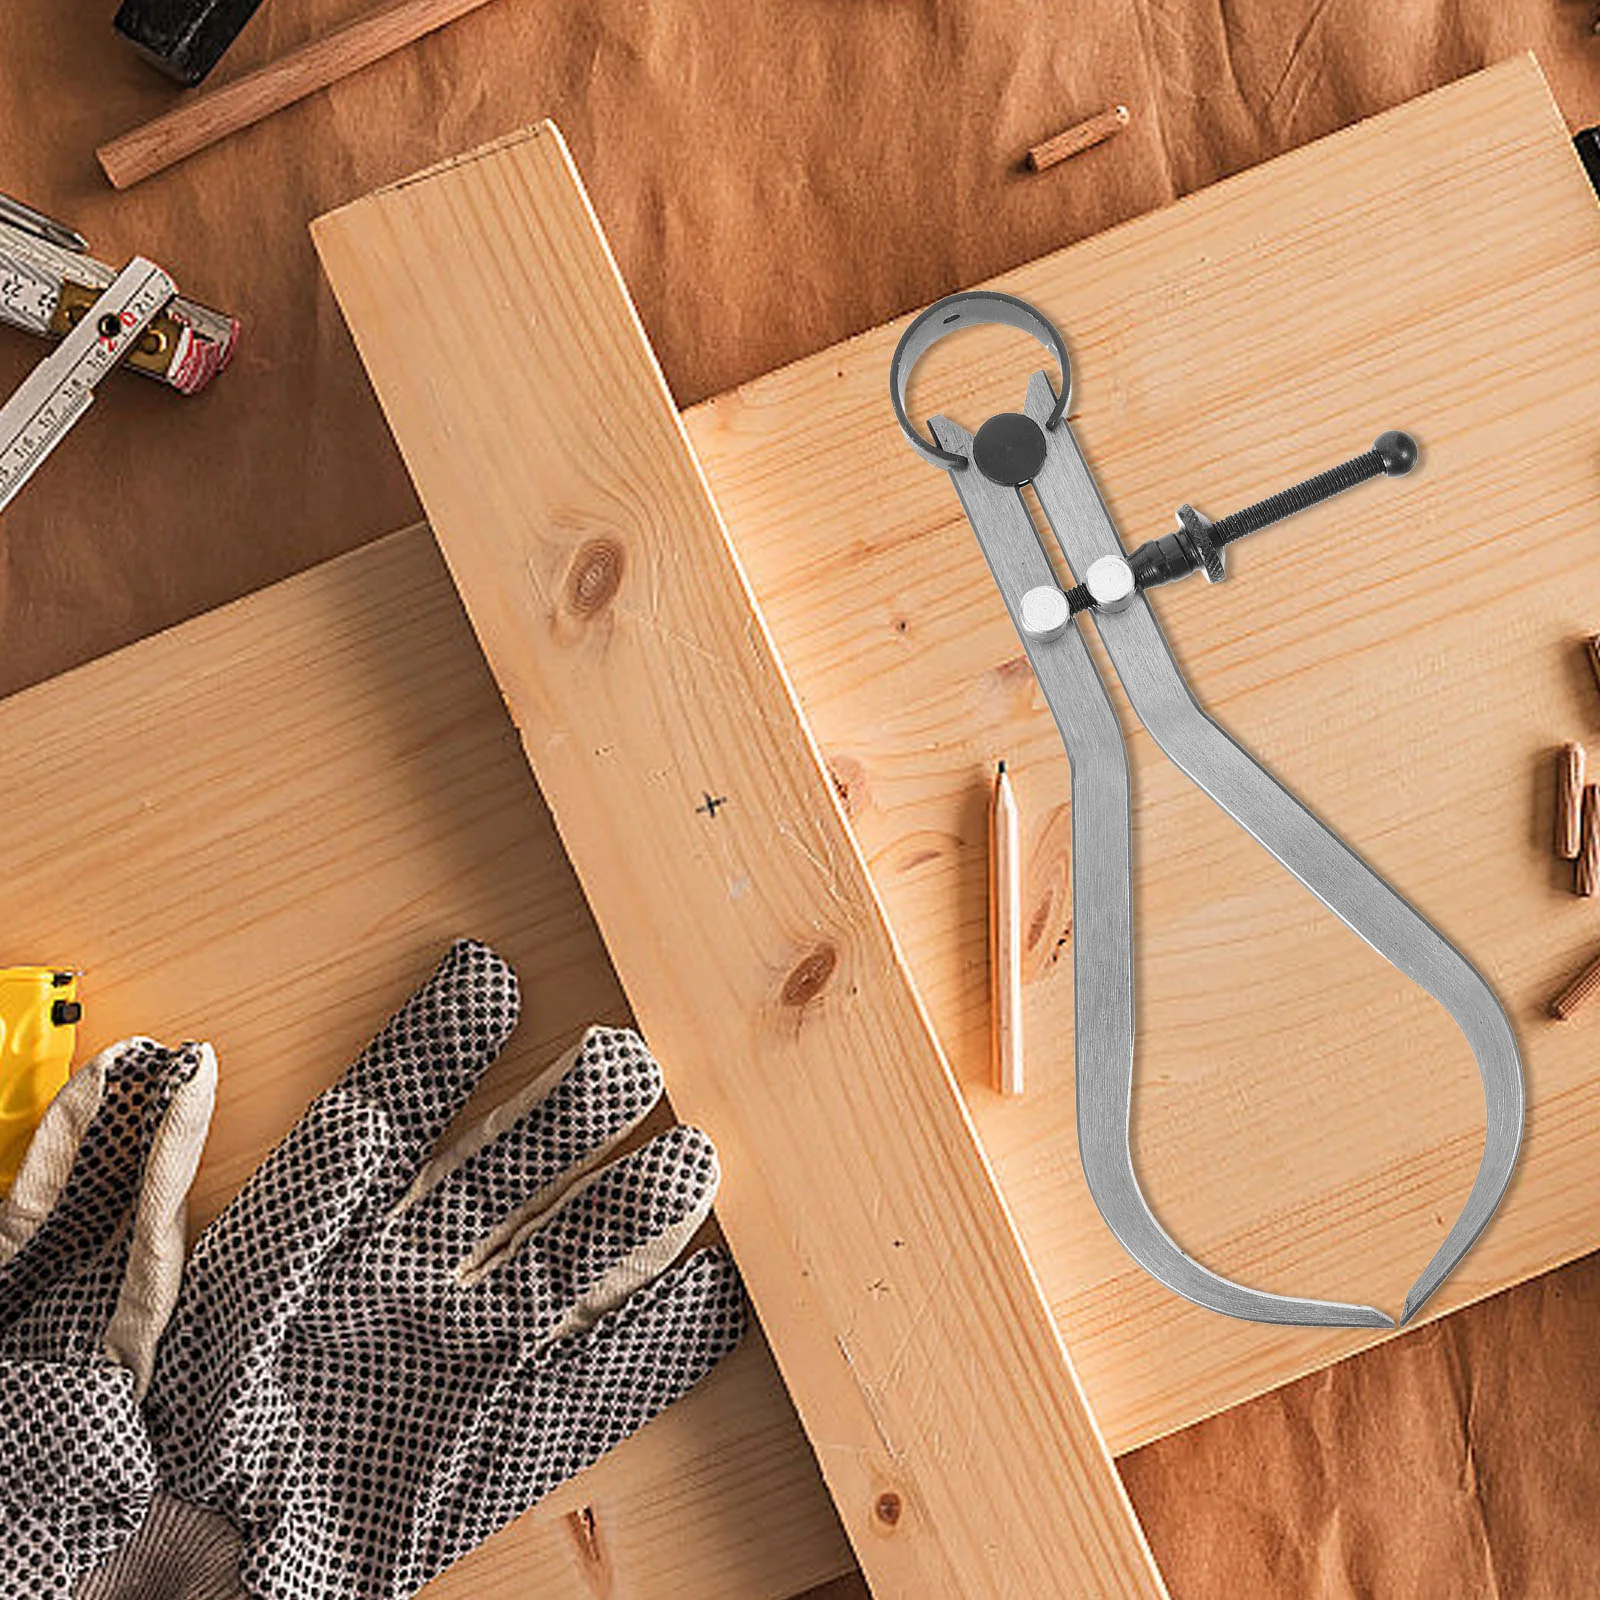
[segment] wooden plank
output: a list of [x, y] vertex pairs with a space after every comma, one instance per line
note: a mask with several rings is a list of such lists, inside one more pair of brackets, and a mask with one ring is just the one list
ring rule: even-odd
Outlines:
[[320, 218], [315, 241], [636, 1012], [663, 1059], [676, 1106], [716, 1136], [727, 1172], [718, 1210], [868, 1580], [882, 1596], [1157, 1595], [1162, 1586], [884, 919], [859, 852], [781, 672], [653, 358], [559, 137], [548, 125]]
[[[1523, 56], [999, 280], [1054, 315], [1073, 346], [1073, 423], [1129, 543], [1170, 529], [1180, 500], [1220, 514], [1360, 449], [1388, 425], [1414, 429], [1425, 455], [1411, 479], [1376, 484], [1229, 551], [1229, 582], [1164, 588], [1152, 600], [1200, 699], [1470, 954], [1505, 998], [1524, 1047], [1531, 1108], [1522, 1167], [1491, 1229], [1429, 1308], [1436, 1315], [1593, 1248], [1600, 1237], [1600, 1087], [1590, 1018], [1554, 1026], [1543, 1005], [1600, 942], [1600, 929], [1550, 852], [1552, 751], [1570, 738], [1600, 738], [1600, 710], [1580, 640], [1600, 626], [1595, 415], [1600, 412], [1600, 214], [1535, 64]], [[1100, 1221], [1080, 1179], [1073, 1118], [1067, 762], [949, 485], [908, 450], [889, 416], [885, 377], [899, 325], [876, 330], [691, 411], [686, 423], [806, 713], [849, 799], [851, 820], [1108, 1440], [1120, 1452], [1361, 1347], [1374, 1336], [1267, 1328], [1208, 1315], [1164, 1292], [1132, 1264]], [[1127, 714], [1136, 798], [1139, 1044], [1135, 1152], [1158, 1211], [1184, 1246], [1220, 1270], [1265, 1288], [1398, 1305], [1464, 1200], [1481, 1152], [1483, 1102], [1469, 1053], [1446, 1017], [1343, 930], [1163, 759]], [[1013, 1106], [988, 1089], [983, 797], [997, 756], [1008, 759], [1026, 819], [1035, 943], [1026, 992], [1029, 1095]], [[1009, 330], [936, 349], [913, 399], [972, 425], [1017, 403], [1038, 347]]]
[[[85, 967], [84, 1052], [133, 1032], [214, 1039], [222, 1066], [218, 1110], [195, 1195], [195, 1225], [207, 1222], [459, 932], [489, 939], [514, 963], [523, 984], [523, 1023], [483, 1091], [487, 1101], [526, 1081], [590, 1019], [628, 1021], [626, 1004], [431, 538], [418, 527], [0, 703], [0, 785], [9, 824], [0, 838], [0, 914], [10, 958], [64, 962]], [[765, 1346], [757, 1336], [687, 1399], [429, 1588], [437, 1596], [526, 1595], [534, 1572], [540, 1600], [649, 1596], [653, 1600], [779, 1600], [850, 1567], [849, 1550]]]

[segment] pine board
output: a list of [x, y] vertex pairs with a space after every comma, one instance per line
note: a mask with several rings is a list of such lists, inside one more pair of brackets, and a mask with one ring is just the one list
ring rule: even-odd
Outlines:
[[[1600, 707], [1576, 642], [1600, 617], [1592, 560], [1596, 213], [1535, 68], [1516, 61], [1008, 278], [1063, 321], [1076, 359], [1074, 418], [1129, 537], [1165, 529], [1179, 498], [1222, 511], [1403, 422], [1425, 437], [1426, 468], [1241, 547], [1224, 589], [1173, 588], [1155, 600], [1183, 665], [1208, 705], [1465, 946], [1509, 1000], [1530, 1068], [1530, 1135], [1522, 1172], [1497, 1222], [1435, 1309], [1497, 1288], [1594, 1245], [1597, 1092], [1584, 1060], [1593, 1024], [1548, 1029], [1541, 1003], [1600, 938], [1595, 908], [1568, 899], [1548, 857], [1546, 752], [1573, 734], [1600, 742]], [[0, 704], [10, 839], [0, 891], [14, 959], [66, 960], [89, 969], [86, 1047], [134, 1030], [215, 1037], [223, 1057], [222, 1101], [197, 1200], [203, 1222], [457, 930], [488, 936], [513, 956], [529, 993], [523, 1034], [500, 1079], [509, 1088], [588, 1017], [621, 1017], [625, 1005], [427, 532], [409, 532]], [[1015, 1108], [990, 1097], [984, 1081], [983, 818], [989, 758], [1005, 752], [1022, 788], [1037, 904], [1066, 883], [1066, 771], [987, 577], [944, 487], [889, 426], [883, 380], [892, 328], [760, 381], [685, 417], [781, 653], [840, 784], [884, 902], [1111, 1444], [1122, 1450], [1337, 1356], [1346, 1343], [1193, 1315], [1138, 1278], [1087, 1209], [1071, 1132], [1070, 936], [1047, 911], [1029, 984], [1030, 1095]], [[1133, 732], [1141, 893], [1139, 1161], [1186, 1245], [1270, 1287], [1399, 1296], [1464, 1192], [1477, 1156], [1477, 1090], [1452, 1033], [1353, 948]], [[537, 1571], [541, 1596], [780, 1596], [842, 1569], [850, 1558], [766, 1352], [757, 1344], [695, 1396], [441, 1582], [437, 1593], [520, 1593]], [[940, 380], [938, 405], [973, 422], [1014, 394], [1017, 345]], [[576, 1537], [587, 1504], [600, 1537]]]
[[[1523, 1161], [1496, 1220], [1424, 1314], [1436, 1317], [1600, 1243], [1600, 1012], [1563, 1027], [1544, 1017], [1545, 1002], [1600, 944], [1597, 903], [1576, 900], [1550, 850], [1553, 749], [1568, 738], [1600, 738], [1600, 704], [1580, 640], [1600, 627], [1595, 416], [1600, 409], [1600, 213], [1535, 62], [1518, 57], [996, 281], [1043, 307], [1066, 333], [1074, 360], [1072, 423], [1128, 544], [1169, 530], [1182, 500], [1219, 515], [1362, 449], [1385, 427], [1408, 427], [1423, 443], [1423, 463], [1230, 549], [1228, 582], [1165, 587], [1151, 600], [1200, 701], [1469, 954], [1505, 1000], [1522, 1043], [1530, 1106]], [[1260, 1327], [1191, 1308], [1139, 1272], [1101, 1223], [1080, 1177], [1073, 1120], [1068, 765], [949, 483], [912, 454], [893, 423], [886, 385], [898, 324], [883, 327], [692, 410], [685, 421], [785, 665], [844, 794], [862, 848], [1108, 1441], [1122, 1452], [1383, 1337]], [[1398, 1306], [1465, 1199], [1481, 1153], [1483, 1101], [1471, 1055], [1446, 1015], [1339, 925], [1155, 751], [1116, 691], [1134, 766], [1137, 947], [1136, 1161], [1157, 1212], [1184, 1247], [1218, 1270], [1263, 1288]], [[1027, 1097], [1007, 1103], [988, 1088], [984, 806], [996, 757], [1012, 769], [1028, 844]], [[963, 334], [926, 358], [912, 414], [944, 410], [970, 427], [1019, 401], [1039, 347], [1008, 330]]]
[[714, 1134], [725, 1161], [719, 1216], [868, 1582], [881, 1597], [1158, 1596], [1165, 1592], [895, 944], [834, 788], [795, 705], [648, 344], [560, 136], [548, 123], [353, 203], [313, 225], [319, 252], [632, 1006], [663, 1062], [676, 1108]]
[[[218, 1110], [193, 1200], [195, 1227], [212, 1216], [460, 932], [491, 941], [520, 973], [524, 1019], [476, 1104], [492, 1103], [532, 1076], [591, 1020], [629, 1021], [626, 1004], [428, 531], [419, 526], [0, 703], [0, 780], [9, 822], [0, 846], [0, 914], [10, 959], [77, 965], [86, 970], [81, 1055], [131, 1033], [213, 1039], [221, 1066]], [[539, 1600], [783, 1600], [850, 1567], [849, 1550], [765, 1346], [756, 1336], [689, 1397], [431, 1586], [429, 1596], [527, 1595], [535, 1573]]]

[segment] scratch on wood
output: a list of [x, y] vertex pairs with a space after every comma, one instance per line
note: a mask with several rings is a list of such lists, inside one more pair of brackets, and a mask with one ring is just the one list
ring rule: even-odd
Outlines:
[[827, 855], [825, 859], [808, 846], [787, 823], [779, 823], [778, 834], [807, 858], [825, 879], [830, 897], [836, 902], [840, 902], [837, 868], [833, 859], [831, 843], [823, 836]]
[[891, 1439], [876, 1402], [872, 1387], [857, 1369], [853, 1355], [844, 1337], [836, 1333], [835, 1341], [856, 1383], [882, 1447], [891, 1461], [898, 1463], [901, 1457]]
[[643, 611], [630, 611], [624, 614], [630, 619], [642, 623], [656, 633], [726, 674], [737, 677], [737, 669], [719, 655], [685, 634], [660, 621], [657, 617]]

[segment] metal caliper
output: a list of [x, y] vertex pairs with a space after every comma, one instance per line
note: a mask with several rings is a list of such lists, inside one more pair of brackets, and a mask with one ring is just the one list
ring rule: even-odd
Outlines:
[[[1145, 596], [1145, 590], [1197, 571], [1221, 581], [1226, 543], [1361, 482], [1410, 470], [1417, 448], [1405, 433], [1385, 433], [1370, 452], [1216, 523], [1183, 505], [1177, 530], [1126, 553], [1066, 419], [1071, 364], [1062, 334], [1029, 303], [997, 292], [972, 291], [946, 297], [910, 323], [890, 365], [895, 416], [915, 449], [950, 478], [990, 567], [1063, 740], [1071, 767], [1076, 1102], [1080, 1153], [1088, 1188], [1108, 1226], [1131, 1255], [1162, 1284], [1197, 1304], [1234, 1317], [1273, 1323], [1389, 1327], [1392, 1319], [1375, 1307], [1267, 1293], [1219, 1276], [1183, 1251], [1151, 1212], [1133, 1167], [1130, 1138], [1134, 1037], [1130, 779], [1121, 726], [1075, 619], [1089, 613], [1135, 713], [1166, 756], [1377, 952], [1441, 1003], [1462, 1030], [1477, 1060], [1486, 1099], [1487, 1132], [1480, 1168], [1462, 1212], [1406, 1298], [1399, 1324], [1413, 1317], [1484, 1230], [1510, 1180], [1523, 1134], [1524, 1090], [1517, 1043], [1505, 1012], [1481, 974], [1441, 934], [1207, 715], [1188, 688]], [[1059, 391], [1044, 371], [1030, 377], [1023, 411], [993, 416], [973, 435], [942, 416], [930, 417], [925, 438], [906, 412], [906, 392], [914, 365], [933, 344], [960, 329], [987, 323], [1007, 324], [1038, 339], [1060, 366]], [[1021, 491], [1030, 484], [1078, 584], [1063, 590]]]

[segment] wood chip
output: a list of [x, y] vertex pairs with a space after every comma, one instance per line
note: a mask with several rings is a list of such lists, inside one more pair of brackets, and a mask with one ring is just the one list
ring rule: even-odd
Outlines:
[[1030, 149], [1026, 163], [1034, 172], [1041, 172], [1112, 137], [1126, 127], [1130, 119], [1130, 113], [1126, 105], [1116, 105], [1103, 112], [1071, 127]]
[[1574, 871], [1574, 892], [1583, 897], [1594, 897], [1600, 888], [1600, 786], [1589, 784], [1584, 787], [1582, 807], [1582, 840]]
[[1585, 782], [1586, 758], [1584, 747], [1580, 743], [1570, 742], [1557, 753], [1555, 850], [1559, 857], [1570, 860], [1578, 859], [1582, 838], [1582, 801]]

